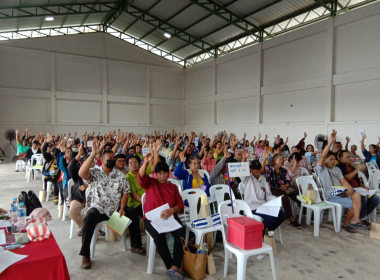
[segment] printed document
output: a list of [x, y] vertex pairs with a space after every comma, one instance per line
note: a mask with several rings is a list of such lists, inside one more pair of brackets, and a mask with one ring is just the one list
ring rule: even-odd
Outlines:
[[150, 211], [146, 213], [145, 214], [146, 218], [151, 221], [152, 226], [156, 229], [158, 233], [165, 233], [173, 231], [178, 229], [182, 227], [175, 219], [173, 215], [172, 215], [166, 220], [162, 219], [161, 217], [161, 213], [165, 210], [170, 209], [170, 208], [167, 202], [166, 204], [165, 204]]

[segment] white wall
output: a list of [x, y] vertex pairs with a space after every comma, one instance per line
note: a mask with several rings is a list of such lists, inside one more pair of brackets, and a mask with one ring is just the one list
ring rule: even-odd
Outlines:
[[[250, 138], [259, 133], [268, 133], [272, 140], [274, 135], [291, 136], [290, 145], [296, 144], [306, 130], [311, 137], [320, 133], [327, 134], [334, 128], [338, 130], [338, 139], [344, 142], [345, 136], [350, 135], [353, 143], [359, 144], [359, 130], [365, 129], [368, 136], [368, 142], [378, 142], [380, 118], [378, 111], [380, 100], [380, 9], [380, 3], [376, 3], [280, 36], [219, 58], [204, 64], [185, 70], [185, 104], [192, 103], [184, 107], [186, 112], [185, 130], [205, 131], [208, 135], [224, 130], [234, 132], [241, 136], [246, 132]], [[307, 142], [314, 143], [313, 138], [309, 137]]]
[[124, 131], [137, 131], [143, 133], [157, 129], [164, 130], [182, 130], [184, 123], [184, 75], [181, 67], [106, 34], [98, 33], [78, 35], [1, 42], [0, 50], [0, 148], [5, 146], [4, 132], [10, 129], [29, 127], [33, 133], [41, 131], [54, 133], [72, 131], [99, 131], [103, 132], [120, 128]]

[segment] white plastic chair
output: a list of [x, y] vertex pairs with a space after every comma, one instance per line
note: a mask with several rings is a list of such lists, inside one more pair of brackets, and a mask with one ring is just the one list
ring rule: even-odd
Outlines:
[[[67, 216], [68, 210], [68, 208], [65, 201], [63, 203], [63, 214], [62, 221], [65, 221]], [[71, 192], [73, 184], [74, 186], [74, 182], [71, 178], [68, 182], [67, 189], [68, 187], [68, 195], [69, 199], [71, 196]], [[74, 222], [72, 221], [71, 221], [72, 223]], [[71, 228], [70, 231], [71, 232]], [[71, 233], [69, 234], [71, 235]]]
[[180, 181], [176, 179], [170, 178], [169, 177], [168, 181], [174, 184], [178, 187], [178, 190], [181, 194], [182, 190], [182, 186]]
[[27, 182], [29, 182], [31, 173], [33, 172], [34, 177], [34, 181], [36, 179], [38, 172], [37, 174], [37, 170], [39, 170], [41, 174], [42, 174], [43, 165], [44, 163], [44, 159], [42, 154], [33, 154], [31, 158], [28, 162], [28, 164], [26, 170]]
[[[105, 230], [105, 240], [107, 241], [109, 240], [108, 235], [108, 228], [104, 225], [106, 225], [108, 221], [103, 221], [99, 223], [98, 223], [95, 228], [94, 233], [91, 240], [90, 249], [90, 257], [93, 258], [95, 254], [95, 250], [97, 238], [98, 238], [99, 230], [101, 226], [104, 226]], [[126, 238], [125, 233], [125, 229], [122, 233], [121, 238], [122, 236], [122, 242], [125, 250], [127, 250]], [[88, 196], [90, 188], [87, 188], [86, 191], [86, 199]]]
[[200, 189], [188, 189], [183, 191], [182, 191], [181, 195], [184, 203], [187, 199], [188, 207], [185, 206], [186, 226], [186, 241], [188, 241], [190, 230], [195, 234], [196, 239], [195, 243], [200, 244], [202, 236], [207, 233], [215, 232], [221, 229], [221, 225], [217, 225], [210, 227], [200, 229], [191, 227], [191, 221], [198, 219], [198, 215], [197, 206], [198, 202], [202, 195], [206, 195], [206, 193]]
[[[154, 240], [146, 230], [147, 240], [147, 245], [148, 251], [147, 258], [148, 256], [147, 274], [153, 274], [155, 257], [156, 251], [156, 246], [154, 242]], [[144, 193], [141, 198], [143, 212], [144, 214], [144, 204], [146, 200], [146, 194]]]
[[307, 208], [307, 217], [306, 224], [309, 225], [311, 224], [311, 211], [315, 212], [314, 213], [314, 236], [319, 236], [320, 226], [322, 220], [323, 210], [328, 209], [332, 211], [332, 214], [335, 232], [338, 232], [337, 227], [336, 217], [335, 210], [335, 206], [328, 201], [322, 202], [317, 185], [311, 176], [301, 176], [296, 179], [296, 182], [299, 189], [300, 197], [303, 193], [305, 195], [307, 190], [309, 186], [312, 186], [314, 191], [316, 191], [317, 195], [317, 199], [315, 204], [309, 204], [311, 205], [306, 204], [305, 200], [301, 198], [301, 205], [299, 215], [299, 223], [301, 224], [303, 209], [304, 207]]
[[16, 163], [15, 167], [15, 171], [20, 171], [25, 169], [26, 167], [26, 162], [22, 160], [17, 160]]
[[[230, 188], [228, 185], [222, 184], [218, 184], [216, 185], [211, 186], [210, 191], [210, 196], [212, 204], [215, 208], [215, 213], [217, 213], [218, 209], [218, 205], [225, 200], [224, 198], [227, 193], [230, 198]], [[233, 200], [235, 200], [235, 197], [233, 191], [231, 190], [232, 201]]]
[[[241, 195], [243, 202], [244, 200], [243, 184], [241, 181], [238, 186], [238, 189]], [[282, 235], [281, 224], [276, 230], [275, 232], [278, 231], [280, 242], [280, 244], [283, 244], [283, 240]]]
[[301, 176], [309, 176], [310, 175], [307, 169], [303, 167], [299, 167], [301, 171]]
[[[371, 188], [371, 184], [370, 183], [367, 179], [364, 173], [360, 171], [359, 170], [358, 175], [359, 179], [362, 179], [363, 184], [368, 188]], [[374, 172], [374, 174], [372, 178], [375, 182], [377, 181], [379, 185], [380, 181], [380, 171], [378, 170]], [[377, 216], [377, 209], [374, 209], [372, 213], [368, 216], [371, 216], [372, 220], [372, 221], [376, 222]], [[378, 194], [380, 192], [378, 188], [377, 191]]]
[[237, 280], [245, 280], [247, 261], [250, 256], [265, 254], [269, 254], [270, 258], [273, 279], [275, 280], [276, 278], [274, 259], [272, 247], [264, 243], [262, 244], [262, 248], [249, 250], [244, 250], [237, 247], [227, 241], [227, 233], [226, 229], [227, 225], [227, 218], [236, 217], [241, 216], [240, 211], [244, 211], [247, 217], [253, 218], [254, 216], [251, 212], [249, 206], [244, 201], [240, 200], [235, 200], [233, 203], [234, 213], [232, 213], [232, 207], [230, 201], [225, 201], [220, 204], [218, 208], [222, 223], [222, 230], [223, 242], [225, 251], [224, 272], [224, 277], [227, 277], [228, 266], [230, 255], [233, 254], [237, 257]]

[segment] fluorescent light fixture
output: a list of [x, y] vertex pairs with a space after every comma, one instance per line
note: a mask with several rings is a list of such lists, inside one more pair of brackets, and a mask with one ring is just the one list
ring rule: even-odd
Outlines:
[[45, 21], [54, 21], [54, 17], [52, 16], [46, 16], [45, 19]]
[[167, 38], [171, 38], [171, 34], [170, 34], [166, 32], [165, 31], [164, 36]]

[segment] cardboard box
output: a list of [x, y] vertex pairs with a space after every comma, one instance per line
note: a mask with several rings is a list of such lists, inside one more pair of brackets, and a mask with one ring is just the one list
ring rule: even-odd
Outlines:
[[244, 250], [248, 250], [262, 248], [264, 224], [248, 217], [242, 216], [241, 217], [229, 218], [227, 219], [228, 231], [228, 236], [227, 240], [231, 243], [240, 248]]

